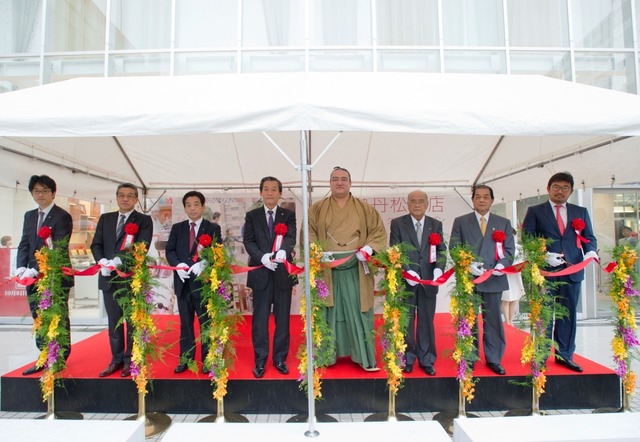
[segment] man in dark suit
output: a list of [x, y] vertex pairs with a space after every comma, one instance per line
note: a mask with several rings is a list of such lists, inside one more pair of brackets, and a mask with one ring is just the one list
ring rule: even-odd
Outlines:
[[[425, 192], [417, 190], [409, 194], [407, 199], [409, 214], [393, 219], [390, 228], [390, 246], [403, 242], [416, 248], [408, 252], [408, 258], [411, 263], [404, 269], [415, 278], [433, 280], [442, 275], [445, 262], [442, 258], [438, 261], [442, 252], [447, 251], [443, 239], [443, 231], [441, 222], [424, 214], [429, 206], [428, 196]], [[405, 280], [406, 290], [412, 295], [408, 298], [409, 308], [409, 324], [405, 337], [406, 347], [404, 372], [411, 373], [416, 360], [427, 375], [433, 376], [437, 373], [434, 366], [437, 356], [434, 323], [438, 287], [423, 285], [409, 279]], [[431, 234], [437, 234], [440, 240], [431, 253], [432, 249], [429, 240]]]
[[109, 340], [111, 351], [111, 360], [108, 366], [98, 374], [102, 377], [108, 376], [121, 369], [121, 377], [130, 376], [130, 367], [132, 344], [131, 328], [127, 326], [125, 342], [125, 323], [118, 324], [124, 314], [118, 302], [118, 298], [122, 294], [114, 295], [117, 290], [123, 288], [122, 279], [117, 276], [111, 277], [112, 271], [123, 263], [117, 255], [127, 253], [124, 247], [127, 239], [126, 226], [130, 224], [137, 224], [138, 230], [131, 240], [131, 244], [138, 242], [144, 242], [149, 245], [152, 238], [153, 230], [151, 217], [136, 211], [135, 206], [138, 202], [138, 191], [134, 184], [128, 183], [118, 185], [116, 194], [119, 210], [101, 215], [99, 219], [91, 246], [91, 250], [95, 260], [102, 266], [99, 278], [99, 287], [102, 291], [105, 308], [107, 313]]
[[[70, 240], [73, 224], [69, 213], [55, 204], [54, 201], [57, 189], [56, 182], [47, 175], [35, 175], [30, 178], [28, 188], [38, 208], [25, 213], [22, 236], [18, 248], [15, 276], [36, 278], [39, 273], [35, 256], [35, 252], [41, 249], [45, 244], [44, 240], [38, 236], [39, 229], [43, 226], [51, 227], [51, 237], [54, 242], [64, 239]], [[26, 288], [30, 310], [33, 318], [36, 319], [38, 307], [36, 283]], [[64, 295], [68, 303], [68, 294], [70, 289], [74, 284], [73, 278], [65, 278], [63, 282]], [[45, 368], [34, 365], [24, 371], [22, 375], [30, 375], [41, 371]], [[68, 304], [65, 303], [67, 310], [60, 322], [65, 324], [70, 337], [70, 324], [68, 312]], [[71, 350], [70, 346], [62, 349], [65, 359], [68, 359]], [[40, 338], [36, 337], [36, 345], [41, 351], [44, 344]], [[68, 256], [68, 241], [65, 248]]]
[[[572, 175], [567, 172], [553, 174], [548, 183], [547, 190], [550, 201], [528, 208], [523, 224], [523, 231], [531, 235], [541, 236], [548, 239], [546, 261], [549, 266], [558, 269], [565, 268], [567, 264], [575, 264], [592, 257], [597, 259], [597, 243], [587, 209], [567, 202], [573, 191], [574, 181]], [[557, 363], [573, 371], [582, 372], [583, 368], [572, 360], [575, 349], [577, 305], [584, 276], [584, 270], [570, 275], [548, 279], [552, 282], [558, 282], [551, 292], [558, 303], [566, 308], [568, 315], [562, 318], [556, 318], [553, 328], [553, 338], [558, 346], [555, 357]], [[582, 220], [585, 227], [578, 233], [589, 242], [580, 241], [573, 225], [575, 220]], [[576, 245], [579, 240], [582, 247]]]
[[[289, 274], [282, 263], [286, 260], [291, 262], [296, 236], [296, 221], [295, 212], [278, 206], [278, 202], [282, 196], [282, 184], [277, 178], [269, 176], [261, 179], [260, 192], [264, 205], [246, 213], [243, 237], [243, 242], [249, 257], [249, 266], [264, 266], [248, 273], [247, 284], [253, 292], [252, 340], [254, 351], [254, 377], [259, 378], [263, 377], [269, 353], [269, 318], [272, 305], [275, 321], [275, 330], [273, 338], [273, 353], [272, 357], [274, 365], [281, 374], [288, 374], [287, 360], [291, 333], [289, 329], [292, 289], [298, 280]], [[280, 244], [273, 227], [280, 224], [287, 227]]]
[[[512, 227], [510, 221], [500, 216], [489, 213], [494, 200], [493, 190], [489, 186], [483, 185], [473, 187], [472, 196], [472, 201], [474, 212], [458, 217], [454, 221], [451, 234], [449, 246], [451, 250], [459, 244], [467, 244], [482, 261], [471, 263], [470, 272], [475, 276], [479, 276], [485, 271], [492, 271], [492, 275], [483, 283], [476, 285], [475, 289], [482, 299], [483, 343], [485, 359], [488, 367], [497, 374], [504, 375], [505, 371], [501, 363], [506, 344], [503, 323], [501, 317], [501, 302], [502, 292], [508, 289], [508, 280], [500, 270], [510, 265], [515, 251], [515, 244]], [[502, 252], [500, 254], [493, 234], [501, 230], [505, 239], [501, 245]], [[474, 330], [476, 347], [478, 343], [478, 328], [476, 323]]]
[[[221, 243], [221, 229], [219, 225], [202, 218], [205, 210], [205, 197], [201, 192], [190, 191], [183, 196], [182, 201], [188, 220], [173, 224], [166, 247], [166, 255], [169, 265], [180, 268], [174, 272], [174, 289], [177, 299], [180, 321], [180, 361], [174, 370], [175, 373], [183, 373], [188, 367], [188, 362], [194, 360], [196, 349], [196, 341], [194, 327], [194, 314], [196, 314], [201, 328], [203, 323], [207, 320], [205, 308], [202, 304], [200, 291], [202, 287], [201, 282], [196, 279], [208, 264], [197, 255], [199, 239], [202, 235], [209, 235], [214, 242]], [[208, 349], [205, 345], [201, 345], [202, 372], [207, 373], [204, 364]], [[190, 273], [194, 275], [192, 279]]]

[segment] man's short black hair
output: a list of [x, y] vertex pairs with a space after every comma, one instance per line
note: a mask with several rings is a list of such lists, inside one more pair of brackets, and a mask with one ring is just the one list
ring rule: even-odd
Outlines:
[[118, 193], [122, 188], [126, 188], [134, 190], [136, 198], [138, 198], [138, 190], [136, 186], [134, 184], [130, 183], [122, 183], [118, 185], [116, 192], [116, 197]]
[[29, 192], [32, 192], [36, 184], [38, 184], [46, 188], [50, 189], [52, 193], [56, 193], [57, 189], [57, 186], [55, 181], [47, 175], [33, 175], [30, 179], [28, 187]]
[[572, 175], [568, 172], [560, 172], [555, 174], [549, 179], [547, 187], [551, 187], [552, 184], [556, 182], [566, 182], [570, 183], [572, 191], [574, 187], [574, 179]]
[[282, 184], [280, 180], [272, 176], [267, 176], [263, 178], [262, 177], [260, 184], [260, 192], [262, 192], [263, 188], [265, 182], [270, 181], [276, 181], [278, 184], [278, 188], [280, 193], [282, 193], [283, 189], [283, 188]]
[[205, 204], [205, 197], [201, 192], [195, 191], [189, 191], [183, 196], [182, 201], [183, 207], [187, 206], [186, 205], [186, 200], [191, 197], [197, 197], [200, 201], [201, 205], [204, 206]]
[[472, 189], [472, 200], [475, 196], [476, 192], [476, 190], [481, 189], [485, 189], [489, 190], [491, 199], [494, 200], [494, 194], [493, 189], [489, 186], [482, 184], [471, 187], [473, 188]]

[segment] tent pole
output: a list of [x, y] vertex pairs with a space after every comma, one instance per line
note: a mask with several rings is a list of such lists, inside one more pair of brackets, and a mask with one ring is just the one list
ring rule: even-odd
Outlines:
[[307, 175], [309, 167], [307, 157], [307, 141], [305, 131], [300, 131], [300, 153], [301, 163], [300, 167], [303, 193], [302, 194], [303, 216], [302, 225], [303, 229], [304, 261], [304, 284], [306, 303], [306, 336], [307, 358], [307, 369], [308, 417], [309, 429], [304, 433], [308, 437], [316, 437], [319, 433], [315, 428], [315, 408], [313, 378], [313, 360], [312, 331], [311, 327], [312, 319], [312, 311], [309, 276], [309, 262], [310, 258], [309, 247], [308, 204], [307, 181]]

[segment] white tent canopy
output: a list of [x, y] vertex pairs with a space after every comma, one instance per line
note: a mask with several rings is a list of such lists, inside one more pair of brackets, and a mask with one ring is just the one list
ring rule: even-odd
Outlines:
[[4, 167], [0, 185], [10, 188], [33, 173], [49, 173], [59, 181], [60, 193], [87, 199], [106, 199], [113, 196], [114, 182], [129, 181], [148, 189], [151, 197], [173, 188], [177, 195], [188, 189], [251, 189], [252, 194], [263, 175], [274, 175], [300, 194], [300, 145], [301, 131], [307, 131], [311, 169], [310, 183], [322, 196], [332, 167], [338, 165], [351, 170], [355, 195], [397, 193], [399, 188], [466, 192], [475, 182], [493, 185], [497, 197], [508, 201], [543, 191], [551, 172], [572, 170], [577, 182], [589, 187], [625, 182], [637, 180], [636, 168], [623, 166], [639, 160], [640, 96], [633, 95], [537, 76], [391, 73], [282, 73], [203, 76], [80, 78], [0, 95], [0, 154]]

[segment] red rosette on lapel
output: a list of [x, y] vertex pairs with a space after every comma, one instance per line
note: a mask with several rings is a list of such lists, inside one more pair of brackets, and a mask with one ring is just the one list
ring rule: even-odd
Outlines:
[[589, 243], [589, 240], [585, 238], [581, 235], [581, 231], [586, 227], [585, 221], [580, 218], [574, 218], [571, 223], [572, 228], [576, 234], [576, 247], [580, 249], [582, 248], [582, 243]]
[[436, 262], [437, 258], [437, 249], [436, 251], [437, 246], [441, 244], [441, 238], [439, 234], [437, 233], [431, 233], [428, 238], [429, 250], [429, 263], [433, 263]]
[[130, 248], [133, 244], [135, 235], [138, 233], [139, 229], [138, 225], [134, 223], [127, 223], [124, 228], [125, 234], [126, 234], [120, 250], [123, 251]]
[[495, 230], [492, 235], [492, 238], [495, 243], [495, 252], [496, 260], [504, 259], [504, 248], [503, 244], [506, 238], [505, 232], [501, 230]]
[[283, 223], [279, 223], [274, 226], [274, 230], [275, 236], [273, 245], [272, 252], [275, 252], [280, 249], [283, 241], [284, 236], [288, 231], [288, 227]]
[[207, 234], [203, 234], [198, 237], [198, 243], [196, 252], [194, 256], [193, 257], [193, 263], [197, 262], [199, 255], [199, 254], [204, 248], [209, 247], [212, 243], [212, 237]]
[[42, 226], [38, 231], [38, 237], [39, 237], [44, 241], [46, 245], [49, 249], [53, 249], [52, 232], [51, 228], [48, 226]]

